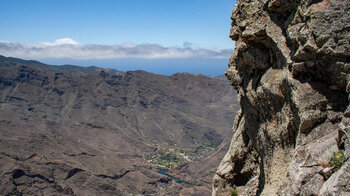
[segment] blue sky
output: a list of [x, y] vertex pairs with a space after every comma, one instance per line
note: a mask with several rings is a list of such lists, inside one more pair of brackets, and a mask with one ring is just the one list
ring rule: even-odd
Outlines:
[[[88, 0], [0, 0], [1, 5], [0, 12], [0, 24], [3, 29], [0, 33], [0, 54], [7, 56], [13, 56], [21, 58], [41, 60], [45, 62], [56, 64], [75, 64], [88, 66], [92, 64], [100, 66], [126, 70], [142, 69], [162, 74], [171, 74], [175, 72], [181, 72], [202, 73], [208, 75], [213, 75], [224, 72], [227, 67], [228, 58], [234, 47], [234, 42], [229, 39], [230, 17], [235, 4], [235, 0], [103, 0], [96, 1]], [[178, 60], [178, 68], [173, 69]], [[199, 65], [203, 62], [203, 68]]]

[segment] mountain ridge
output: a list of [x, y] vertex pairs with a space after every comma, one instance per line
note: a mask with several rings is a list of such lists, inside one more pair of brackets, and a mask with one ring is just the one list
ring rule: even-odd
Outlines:
[[[166, 195], [180, 193], [190, 189], [199, 194], [210, 195], [210, 185], [213, 173], [206, 173], [213, 170], [228, 147], [231, 134], [231, 120], [237, 107], [234, 101], [234, 93], [227, 82], [201, 75], [177, 74], [170, 76], [158, 75], [142, 71], [133, 71], [115, 74], [102, 70], [95, 74], [89, 74], [80, 69], [74, 74], [57, 72], [58, 67], [53, 68], [48, 65], [38, 65], [33, 61], [26, 65], [10, 58], [0, 62], [0, 152], [1, 194], [59, 194], [96, 195], [153, 194]], [[173, 179], [158, 173], [159, 168], [169, 169], [171, 174], [184, 182], [178, 185]], [[208, 161], [207, 156], [214, 157]], [[219, 93], [223, 91], [227, 94]]]

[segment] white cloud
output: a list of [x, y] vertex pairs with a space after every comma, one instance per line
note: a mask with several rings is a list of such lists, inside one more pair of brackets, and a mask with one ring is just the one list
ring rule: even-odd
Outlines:
[[67, 45], [78, 45], [80, 44], [76, 41], [70, 38], [63, 38], [59, 39], [53, 42], [42, 42], [40, 43], [41, 45], [50, 46]]
[[191, 43], [187, 43], [182, 47], [167, 47], [156, 44], [144, 44], [124, 43], [120, 45], [84, 45], [70, 38], [62, 38], [64, 39], [59, 39], [53, 42], [29, 43], [14, 42], [4, 41], [0, 41], [0, 55], [22, 58], [40, 59], [61, 58], [67, 58], [80, 60], [93, 59], [102, 59], [125, 58], [147, 58], [151, 59], [166, 58], [229, 58], [233, 52], [233, 49], [220, 49], [198, 48], [192, 48]]

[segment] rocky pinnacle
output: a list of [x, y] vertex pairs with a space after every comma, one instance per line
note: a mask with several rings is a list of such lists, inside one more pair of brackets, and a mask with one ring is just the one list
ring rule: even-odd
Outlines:
[[349, 103], [350, 79], [350, 0], [339, 0], [238, 0], [233, 12], [230, 36], [235, 42], [235, 51], [229, 62], [229, 67], [225, 74], [238, 93], [238, 99], [241, 105], [241, 110], [236, 116], [233, 128], [234, 134], [229, 150], [217, 169], [213, 182], [213, 195], [341, 195], [350, 194], [350, 148], [349, 144], [350, 130], [350, 108]]

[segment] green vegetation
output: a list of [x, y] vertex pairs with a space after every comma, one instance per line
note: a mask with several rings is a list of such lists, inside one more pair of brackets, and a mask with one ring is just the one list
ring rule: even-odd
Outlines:
[[183, 150], [183, 154], [184, 154], [191, 160], [196, 159], [202, 157], [199, 155], [201, 154], [195, 151], [193, 151]]
[[232, 189], [231, 192], [231, 196], [238, 196], [238, 193], [236, 189]]
[[346, 78], [347, 82], [350, 82], [350, 74], [347, 74]]
[[251, 155], [252, 155], [253, 158], [257, 159], [259, 155], [256, 151], [253, 151]]
[[255, 151], [251, 151], [249, 155], [249, 159], [254, 162], [258, 162], [259, 158], [259, 156], [258, 152], [254, 150]]
[[148, 162], [156, 166], [156, 168], [161, 169], [170, 169], [175, 167], [187, 161], [184, 156], [186, 155], [182, 153], [180, 153], [180, 150], [176, 149], [164, 149], [166, 150], [161, 149], [157, 149], [157, 150], [151, 153], [146, 154], [145, 157]]
[[[159, 146], [155, 145], [154, 147], [154, 151], [149, 153], [144, 154], [144, 158], [151, 164], [155, 166], [156, 168], [161, 169], [171, 169], [175, 167], [188, 161], [194, 160], [202, 157], [207, 155], [207, 152], [211, 151], [214, 147], [211, 146], [213, 145], [200, 145], [195, 148], [197, 149], [181, 149], [176, 147], [172, 148], [162, 148]], [[212, 174], [216, 171], [212, 171], [205, 174], [204, 173], [204, 177]], [[178, 145], [173, 145], [176, 146]]]
[[225, 189], [226, 187], [226, 180], [222, 178], [222, 188]]
[[335, 152], [329, 163], [331, 166], [335, 167], [336, 170], [340, 169], [343, 164], [345, 163], [346, 159], [344, 155], [344, 151], [342, 150], [338, 151], [340, 152]]

